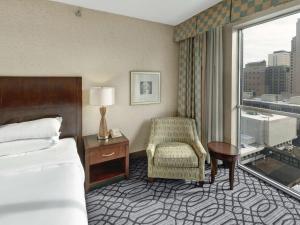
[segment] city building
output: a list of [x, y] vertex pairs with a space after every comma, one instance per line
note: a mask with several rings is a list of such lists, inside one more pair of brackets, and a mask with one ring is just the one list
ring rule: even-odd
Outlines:
[[271, 54], [268, 55], [268, 66], [290, 66], [290, 55], [291, 53], [287, 51], [282, 50], [280, 51], [275, 51]]
[[253, 144], [255, 143], [260, 146], [262, 145], [271, 147], [279, 145], [285, 143], [290, 142], [297, 137], [297, 119], [291, 117], [279, 115], [271, 114], [264, 114], [248, 112], [243, 111], [241, 115], [241, 133], [246, 136], [247, 144]]
[[300, 105], [300, 96], [293, 96], [289, 99], [289, 103], [292, 104]]
[[290, 74], [290, 68], [291, 67], [282, 65], [280, 66], [271, 66], [266, 68], [265, 77], [265, 83], [266, 93], [269, 94], [280, 94], [284, 93], [289, 92], [290, 82], [291, 82], [289, 78]]
[[260, 99], [262, 100], [260, 101], [272, 102], [281, 101], [282, 99], [282, 95], [274, 94], [263, 94]]
[[296, 27], [296, 36], [294, 42], [295, 47], [294, 51], [295, 57], [293, 68], [294, 73], [293, 74], [293, 81], [292, 79], [293, 86], [292, 90], [294, 95], [300, 95], [300, 57], [300, 19], [298, 19]]
[[290, 57], [291, 55], [290, 62], [290, 80], [291, 78], [290, 92], [293, 94], [296, 89], [296, 82], [292, 82], [295, 80], [296, 72], [296, 37], [294, 37], [291, 42], [291, 52]]
[[300, 99], [293, 97], [288, 100], [289, 101], [284, 101], [280, 100], [280, 98], [278, 95], [279, 99], [275, 101], [269, 101], [273, 99], [264, 99], [260, 98], [252, 99], [243, 99], [243, 104], [247, 106], [257, 107], [259, 108], [275, 110], [280, 111], [288, 112], [293, 113], [300, 114], [300, 103], [297, 101]]
[[254, 96], [252, 91], [244, 91], [243, 94], [243, 99], [252, 99]]
[[266, 65], [266, 61], [264, 60], [265, 61], [254, 62], [246, 64], [244, 70], [244, 92], [252, 92], [254, 97], [255, 96], [260, 96], [265, 93], [265, 77]]

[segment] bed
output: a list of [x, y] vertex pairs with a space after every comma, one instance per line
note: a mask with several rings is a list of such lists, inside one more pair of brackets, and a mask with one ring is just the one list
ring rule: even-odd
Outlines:
[[84, 173], [80, 158], [82, 146], [81, 135], [81, 119], [82, 89], [80, 77], [0, 77], [0, 126], [11, 123], [38, 119], [42, 118], [59, 116], [63, 118], [61, 129], [61, 138], [56, 145], [42, 150], [10, 155], [4, 155], [0, 156], [0, 224], [13, 225], [24, 224], [36, 225], [34, 224], [53, 225], [87, 225], [87, 219], [84, 186]]

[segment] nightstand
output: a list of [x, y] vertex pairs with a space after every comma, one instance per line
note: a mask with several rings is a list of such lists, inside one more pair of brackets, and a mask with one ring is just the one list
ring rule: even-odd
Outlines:
[[128, 177], [129, 173], [129, 141], [124, 135], [120, 137], [116, 138], [110, 138], [107, 140], [97, 140], [97, 135], [92, 135], [83, 137], [84, 143], [85, 169], [85, 187], [86, 191], [90, 190], [91, 188], [104, 183], [111, 180], [111, 179], [123, 176]]

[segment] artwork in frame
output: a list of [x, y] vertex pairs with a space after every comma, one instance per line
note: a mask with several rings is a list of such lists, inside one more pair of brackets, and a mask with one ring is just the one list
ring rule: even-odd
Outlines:
[[131, 105], [148, 104], [153, 104], [160, 103], [160, 72], [139, 72], [133, 71], [135, 72], [131, 72]]

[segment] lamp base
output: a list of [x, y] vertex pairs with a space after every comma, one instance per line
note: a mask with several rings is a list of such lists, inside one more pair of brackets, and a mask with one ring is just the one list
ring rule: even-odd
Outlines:
[[108, 140], [109, 138], [109, 136], [103, 136], [97, 135], [97, 139], [100, 140]]
[[107, 125], [105, 117], [106, 111], [106, 107], [100, 107], [100, 111], [101, 117], [99, 129], [98, 135], [97, 139], [100, 140], [107, 140], [109, 137], [109, 133], [107, 127]]

